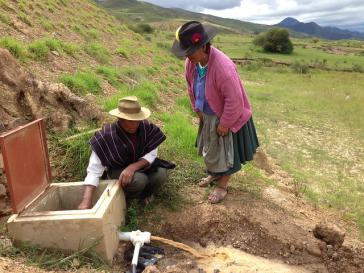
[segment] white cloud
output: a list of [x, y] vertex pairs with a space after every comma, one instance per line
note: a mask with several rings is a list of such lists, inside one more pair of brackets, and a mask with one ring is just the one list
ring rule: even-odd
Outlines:
[[190, 10], [227, 18], [232, 18], [252, 22], [266, 24], [275, 24], [287, 17], [293, 17], [301, 21], [306, 22], [313, 21], [324, 26], [330, 25], [345, 28], [356, 29], [364, 29], [364, 21], [363, 17], [364, 11], [364, 0], [344, 0], [340, 1], [324, 0], [266, 0], [228, 0], [224, 1], [218, 0], [195, 0], [194, 2], [182, 0], [169, 1], [165, 0], [146, 0], [156, 4], [167, 7], [178, 7]]

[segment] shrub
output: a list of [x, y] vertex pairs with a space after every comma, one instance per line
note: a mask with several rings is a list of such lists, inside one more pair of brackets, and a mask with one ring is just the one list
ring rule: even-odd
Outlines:
[[147, 33], [153, 33], [154, 29], [149, 24], [141, 23], [142, 24], [138, 24], [135, 26], [129, 26], [129, 28], [135, 32], [140, 34]]
[[291, 65], [292, 68], [294, 72], [298, 73], [299, 74], [305, 74], [309, 73], [309, 66], [303, 62], [302, 63], [298, 61], [297, 61]]
[[77, 72], [73, 75], [67, 74], [65, 74], [60, 77], [60, 81], [64, 84], [74, 92], [80, 95], [86, 95], [87, 93], [98, 94], [102, 90], [101, 86], [101, 82], [97, 75], [91, 72]]
[[285, 29], [275, 28], [271, 28], [268, 32], [258, 35], [253, 41], [254, 45], [262, 47], [264, 51], [276, 53], [281, 53], [288, 54], [292, 53], [293, 49], [293, 45], [289, 38], [289, 32]]
[[352, 71], [362, 73], [364, 72], [364, 70], [362, 66], [357, 64], [354, 64], [352, 68]]

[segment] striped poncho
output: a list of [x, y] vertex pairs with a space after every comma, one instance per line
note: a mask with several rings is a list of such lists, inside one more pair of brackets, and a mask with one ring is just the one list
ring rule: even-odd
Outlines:
[[[91, 148], [97, 155], [100, 158], [102, 165], [110, 169], [122, 169], [137, 161], [146, 154], [157, 148], [166, 138], [162, 131], [155, 125], [144, 119], [140, 124], [138, 129], [135, 135], [136, 139], [134, 139], [122, 129], [118, 122], [113, 122], [115, 123], [105, 125], [102, 130], [98, 131], [90, 141]], [[162, 160], [155, 160], [153, 166], [157, 164], [166, 168], [173, 168], [174, 164], [164, 166], [159, 163], [170, 163]]]

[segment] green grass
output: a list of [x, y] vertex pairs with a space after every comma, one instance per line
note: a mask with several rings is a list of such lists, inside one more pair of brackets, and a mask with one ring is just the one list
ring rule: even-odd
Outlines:
[[18, 13], [17, 17], [22, 21], [29, 26], [33, 26], [31, 19], [27, 14], [23, 13]]
[[54, 24], [50, 21], [44, 18], [42, 18], [41, 17], [40, 22], [43, 28], [47, 31], [51, 31], [55, 29], [55, 28]]
[[65, 42], [61, 40], [56, 39], [52, 38], [41, 38], [43, 39], [36, 40], [29, 44], [28, 46], [28, 50], [30, 54], [30, 55], [33, 59], [43, 61], [47, 60], [50, 51], [64, 52], [69, 55], [74, 56], [76, 56], [77, 52], [79, 52], [79, 48], [78, 46], [71, 43]]
[[124, 57], [124, 58], [128, 58], [129, 55], [128, 50], [122, 47], [118, 47], [120, 48], [117, 48], [116, 53]]
[[154, 84], [146, 80], [145, 80], [140, 83], [132, 87], [125, 85], [119, 86], [119, 92], [103, 100], [103, 107], [105, 111], [109, 111], [115, 108], [118, 104], [119, 99], [126, 96], [137, 96], [140, 101], [142, 105], [150, 108], [154, 108], [158, 100], [157, 97], [157, 93], [156, 88]]
[[[81, 131], [76, 129], [72, 129], [64, 133], [60, 134], [55, 134], [51, 135], [51, 156], [57, 157], [58, 160], [55, 163], [55, 169], [60, 173], [67, 173], [66, 177], [63, 176], [62, 180], [69, 178], [73, 181], [83, 181], [86, 175], [86, 170], [91, 152], [89, 141], [94, 134], [93, 130], [98, 127], [94, 125], [89, 125]], [[78, 137], [69, 139], [66, 138], [80, 134]]]
[[254, 109], [254, 115], [260, 139], [268, 153], [278, 160], [279, 164], [294, 178], [292, 186], [295, 194], [305, 196], [316, 205], [334, 208], [344, 211], [347, 217], [355, 221], [364, 236], [363, 216], [361, 212], [364, 210], [363, 191], [361, 184], [363, 177], [361, 166], [363, 158], [360, 151], [355, 147], [364, 147], [364, 120], [360, 117], [364, 116], [363, 100], [364, 75], [360, 73], [325, 72], [318, 70], [311, 70], [309, 74], [298, 74], [276, 67], [267, 68], [263, 67], [256, 71], [249, 70], [246, 66], [241, 66], [240, 72]]
[[10, 17], [6, 14], [4, 14], [0, 13], [0, 22], [5, 23], [3, 24], [9, 25], [10, 23]]
[[191, 160], [199, 160], [196, 149], [194, 146], [197, 134], [197, 128], [191, 124], [190, 117], [183, 112], [176, 111], [173, 113], [162, 113], [158, 115], [160, 119], [164, 124], [164, 129], [168, 137], [165, 145], [167, 146], [170, 153], [170, 155], [177, 153]]
[[99, 78], [95, 73], [91, 72], [77, 72], [74, 74], [65, 74], [61, 76], [60, 77], [60, 82], [61, 82], [71, 89], [74, 93], [81, 95], [85, 95], [89, 93], [93, 94], [97, 94], [101, 93], [102, 89], [101, 86], [101, 82]]
[[104, 64], [109, 62], [111, 57], [110, 53], [104, 45], [100, 43], [91, 43], [86, 46], [85, 51], [96, 60], [99, 62]]
[[24, 45], [20, 42], [10, 37], [3, 37], [5, 38], [0, 38], [0, 47], [5, 48], [13, 55], [16, 59], [23, 60], [27, 57], [27, 51]]
[[16, 247], [12, 246], [4, 247], [0, 246], [0, 256], [12, 258], [19, 257], [25, 260], [26, 264], [39, 267], [48, 270], [73, 270], [82, 267], [90, 267], [101, 270], [108, 270], [109, 267], [93, 249], [98, 242], [94, 242], [96, 243], [90, 247], [84, 248], [74, 252], [75, 253], [68, 253], [53, 249], [46, 249], [26, 244]]
[[262, 50], [255, 48], [252, 44], [252, 37], [248, 36], [232, 35], [220, 35], [218, 40], [213, 41], [213, 44], [233, 58], [241, 58], [246, 57], [268, 59], [275, 61], [285, 61], [283, 62], [293, 63], [297, 61], [304, 62], [308, 64], [321, 66], [333, 69], [352, 69], [354, 65], [364, 66], [364, 57], [358, 56], [351, 48], [349, 52], [354, 52], [353, 54], [340, 55], [338, 54], [331, 54], [327, 51], [333, 48], [333, 44], [329, 43], [328, 44], [324, 43], [319, 45], [311, 42], [310, 40], [304, 40], [292, 39], [295, 46], [294, 52], [291, 54], [283, 54], [267, 53]]

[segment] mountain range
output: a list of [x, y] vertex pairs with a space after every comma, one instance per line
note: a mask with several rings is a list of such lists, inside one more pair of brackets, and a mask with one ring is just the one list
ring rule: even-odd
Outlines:
[[[146, 2], [134, 0], [93, 0], [97, 3], [107, 9], [121, 21], [127, 24], [134, 23], [151, 23], [158, 27], [161, 27], [170, 30], [176, 29], [183, 21], [196, 20], [206, 22], [213, 25], [218, 28], [220, 32], [235, 33], [244, 33], [257, 34], [266, 31], [273, 26], [246, 22], [235, 19], [224, 18], [185, 10], [178, 8], [166, 8]], [[277, 26], [289, 29], [292, 36], [297, 38], [301, 38], [309, 36], [314, 36], [326, 39], [334, 40], [345, 39], [364, 39], [364, 33], [340, 29], [335, 27], [323, 27], [314, 22], [306, 23], [301, 22], [291, 17], [288, 17], [274, 27]]]
[[277, 24], [277, 26], [290, 29], [295, 31], [322, 38], [331, 40], [350, 39], [364, 39], [364, 33], [359, 32], [355, 31], [344, 30], [336, 27], [323, 27], [314, 22], [304, 23], [297, 20], [291, 17], [286, 17], [284, 20]]

